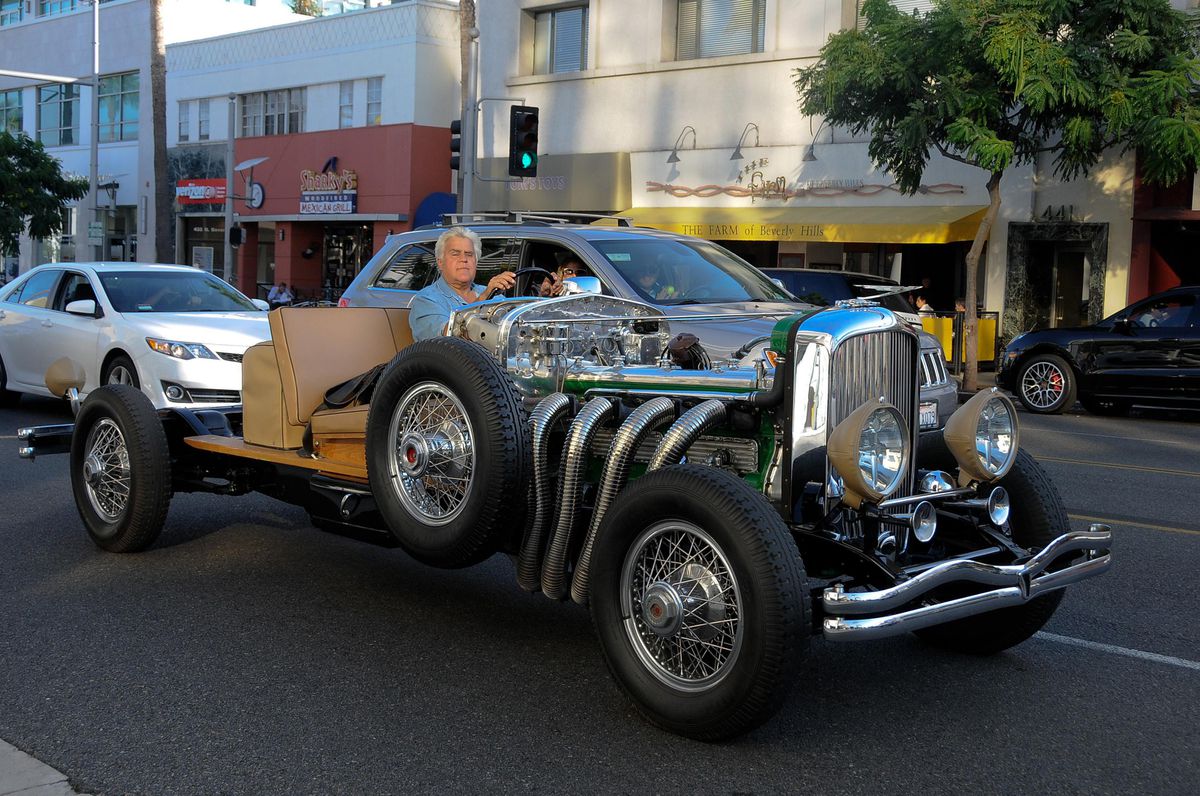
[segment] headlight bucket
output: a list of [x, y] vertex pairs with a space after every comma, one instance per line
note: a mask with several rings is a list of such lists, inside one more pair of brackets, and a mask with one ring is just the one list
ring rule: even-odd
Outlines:
[[864, 501], [879, 502], [897, 490], [902, 483], [911, 457], [910, 434], [904, 417], [894, 406], [881, 398], [864, 403], [837, 426], [830, 435], [827, 449], [830, 461], [844, 483], [845, 493], [842, 501], [853, 508], [859, 508]]
[[990, 483], [1005, 476], [1013, 465], [1019, 446], [1019, 430], [1015, 407], [1012, 400], [995, 388], [978, 393], [957, 410], [947, 422], [943, 434], [946, 444], [958, 463], [960, 468], [959, 483], [964, 486], [971, 481]]

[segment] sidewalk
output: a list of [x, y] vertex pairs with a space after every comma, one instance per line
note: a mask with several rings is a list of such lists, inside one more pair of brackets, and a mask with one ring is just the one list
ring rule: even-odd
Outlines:
[[0, 739], [0, 796], [12, 796], [16, 794], [23, 796], [75, 796], [76, 792], [71, 786], [66, 776]]
[[[991, 370], [980, 370], [977, 374], [977, 384], [980, 391], [991, 388], [996, 386], [995, 372]], [[955, 376], [951, 373], [951, 379], [955, 380], [959, 385], [959, 402], [963, 403], [973, 397], [974, 393], [969, 393], [961, 391], [962, 375]]]

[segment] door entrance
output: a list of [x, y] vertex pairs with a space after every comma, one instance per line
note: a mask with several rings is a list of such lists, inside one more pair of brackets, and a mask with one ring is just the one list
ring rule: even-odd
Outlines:
[[1089, 270], [1086, 255], [1082, 250], [1056, 250], [1054, 269], [1054, 301], [1051, 313], [1051, 327], [1076, 327], [1086, 323], [1087, 313]]
[[371, 257], [373, 241], [371, 226], [366, 225], [353, 225], [351, 226], [327, 226], [324, 239], [323, 261], [324, 265], [323, 283], [327, 300], [336, 300]]

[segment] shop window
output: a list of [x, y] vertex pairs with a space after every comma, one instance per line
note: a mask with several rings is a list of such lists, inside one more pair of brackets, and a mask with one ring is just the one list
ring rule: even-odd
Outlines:
[[305, 101], [305, 88], [295, 88], [241, 95], [241, 136], [248, 137], [267, 135], [279, 135], [304, 132]]
[[23, 20], [24, 6], [25, 0], [0, 0], [0, 26], [14, 24]]
[[49, 16], [67, 13], [74, 10], [78, 7], [78, 0], [39, 0], [38, 5], [38, 16]]
[[209, 140], [210, 136], [210, 101], [207, 99], [200, 99], [197, 104], [198, 128], [198, 140], [203, 141]]
[[79, 126], [79, 86], [70, 84], [38, 86], [37, 133], [38, 140], [48, 147], [78, 144]]
[[339, 87], [339, 128], [347, 128], [353, 126], [353, 105], [354, 81], [341, 81]]
[[22, 104], [22, 92], [19, 90], [0, 91], [0, 131], [6, 130], [14, 134], [21, 132], [23, 127]]
[[588, 6], [584, 5], [536, 13], [534, 17], [534, 74], [542, 74], [581, 71], [587, 69], [588, 17]]
[[413, 244], [401, 248], [374, 282], [372, 287], [378, 288], [404, 290], [418, 290], [433, 281], [430, 276], [437, 273], [437, 268], [433, 245], [434, 244]]
[[188, 101], [180, 101], [178, 105], [178, 143], [184, 143], [190, 141], [190, 115], [191, 103]]
[[373, 77], [368, 79], [367, 84], [367, 101], [366, 108], [368, 125], [380, 125], [382, 122], [382, 77]]
[[763, 52], [766, 0], [678, 0], [676, 52], [676, 60], [685, 60]]
[[137, 71], [100, 78], [99, 107], [100, 118], [99, 141], [103, 143], [137, 140], [139, 127], [139, 87], [140, 79]]

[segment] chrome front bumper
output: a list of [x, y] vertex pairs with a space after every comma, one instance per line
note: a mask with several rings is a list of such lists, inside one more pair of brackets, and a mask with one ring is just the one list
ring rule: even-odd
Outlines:
[[17, 433], [17, 437], [20, 442], [17, 453], [20, 457], [32, 460], [41, 455], [61, 454], [70, 452], [71, 440], [75, 424], [55, 424], [20, 428]]
[[[946, 561], [890, 588], [866, 592], [846, 592], [840, 584], [823, 591], [824, 612], [823, 632], [831, 641], [850, 641], [883, 638], [1026, 602], [1036, 597], [1106, 571], [1111, 565], [1111, 531], [1108, 525], [1092, 524], [1088, 532], [1071, 532], [1057, 538], [1023, 564], [999, 566], [968, 560]], [[996, 588], [966, 596], [920, 606], [896, 613], [889, 612], [918, 600], [938, 587], [955, 583], [973, 583]], [[1083, 556], [1067, 567], [1051, 572], [1046, 569], [1059, 557], [1072, 552], [1082, 552]]]

